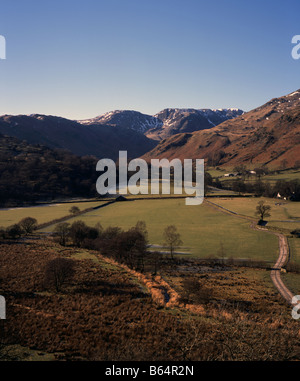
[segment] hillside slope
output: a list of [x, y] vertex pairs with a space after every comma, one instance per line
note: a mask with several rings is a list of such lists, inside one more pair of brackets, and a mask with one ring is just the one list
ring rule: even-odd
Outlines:
[[179, 133], [199, 131], [206, 129], [210, 129], [229, 119], [232, 119], [243, 114], [243, 111], [239, 109], [221, 109], [217, 110], [205, 109], [165, 109], [154, 116], [158, 119], [162, 121], [162, 126], [155, 127], [148, 130], [145, 135], [150, 138], [156, 140], [162, 140]]
[[92, 156], [80, 157], [63, 150], [53, 149], [39, 145], [31, 145], [24, 141], [11, 137], [5, 136], [0, 134], [0, 207], [7, 206], [30, 204], [41, 201], [60, 198], [81, 197], [87, 198], [98, 196], [95, 185], [98, 176], [96, 169], [97, 158]]
[[31, 144], [41, 144], [53, 148], [60, 148], [67, 149], [78, 155], [93, 155], [97, 157], [117, 159], [119, 150], [128, 150], [128, 157], [137, 157], [152, 149], [157, 144], [140, 133], [129, 129], [119, 127], [113, 128], [103, 125], [85, 125], [63, 118], [52, 116], [34, 114], [29, 116], [23, 115], [15, 116], [5, 115], [0, 117], [0, 133], [26, 141]]
[[110, 158], [117, 161], [120, 150], [127, 150], [129, 159], [138, 157], [153, 149], [162, 137], [171, 136], [179, 132], [194, 131], [212, 127], [226, 119], [235, 117], [241, 110], [230, 109], [226, 110], [193, 110], [169, 109], [169, 111], [165, 110], [154, 116], [143, 114], [139, 112], [127, 110], [110, 112], [91, 119], [77, 121], [66, 119], [61, 117], [36, 114], [28, 115], [6, 115], [0, 116], [0, 134], [14, 137], [26, 141], [30, 144], [41, 144], [51, 148], [57, 148], [66, 149], [77, 155], [93, 155], [99, 158]]
[[266, 164], [272, 167], [292, 167], [299, 164], [300, 158], [300, 89], [286, 96], [275, 98], [261, 106], [232, 120], [228, 120], [208, 130], [178, 134], [162, 141], [151, 151], [143, 156], [147, 160], [154, 158], [204, 158], [209, 165], [232, 166], [242, 163], [257, 165]]

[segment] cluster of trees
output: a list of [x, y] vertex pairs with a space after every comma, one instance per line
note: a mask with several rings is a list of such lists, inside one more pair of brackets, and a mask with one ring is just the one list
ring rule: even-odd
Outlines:
[[[64, 246], [70, 242], [75, 246], [99, 251], [104, 255], [112, 258], [121, 263], [125, 264], [131, 268], [143, 272], [145, 269], [145, 264], [150, 262], [154, 273], [159, 269], [161, 254], [157, 252], [152, 252], [148, 251], [148, 232], [144, 221], [138, 221], [135, 226], [124, 232], [120, 227], [109, 227], [104, 230], [102, 226], [99, 222], [93, 227], [88, 226], [82, 221], [78, 220], [71, 225], [66, 222], [57, 224], [54, 230], [54, 236], [59, 243]], [[176, 248], [183, 244], [179, 233], [174, 225], [171, 225], [166, 227], [163, 233], [165, 244], [169, 251], [172, 259], [174, 259], [174, 252]]]
[[[252, 193], [258, 196], [263, 196], [272, 198], [277, 197], [278, 193], [282, 197], [296, 201], [300, 201], [300, 180], [297, 179], [288, 181], [289, 180], [278, 180], [273, 185], [268, 182], [264, 182], [260, 179], [266, 175], [271, 173], [267, 166], [265, 166], [254, 168], [253, 172], [248, 169], [243, 163], [234, 167], [233, 171], [238, 177], [225, 183], [220, 182], [219, 179], [213, 180], [206, 176], [207, 185], [213, 185], [218, 188], [223, 189], [229, 189], [239, 193]], [[257, 181], [247, 181], [255, 175]], [[274, 173], [280, 173], [280, 171], [275, 171]]]
[[127, 231], [123, 231], [117, 227], [111, 227], [104, 230], [101, 236], [94, 241], [94, 248], [100, 251], [104, 255], [112, 258], [121, 263], [125, 263], [129, 267], [138, 271], [143, 272], [145, 268], [145, 261], [150, 259], [150, 257], [146, 258], [149, 254], [147, 250], [148, 240], [144, 222], [141, 221], [136, 224], [136, 226], [131, 228]]
[[86, 225], [83, 221], [79, 220], [70, 225], [71, 224], [67, 222], [63, 222], [56, 225], [54, 231], [54, 235], [59, 243], [64, 246], [71, 240], [74, 245], [78, 247], [84, 247], [88, 245], [90, 241], [94, 240], [100, 236], [103, 230], [101, 224], [99, 223], [94, 227], [90, 227]]
[[51, 200], [60, 197], [95, 197], [97, 194], [95, 186], [98, 174], [95, 170], [97, 159], [91, 156], [79, 157], [65, 150], [51, 149], [39, 145], [34, 146], [10, 137], [0, 135], [0, 206], [6, 206], [19, 205], [37, 202], [41, 200]]
[[284, 197], [293, 201], [300, 201], [300, 180], [297, 179], [289, 181], [283, 180], [279, 180], [273, 185], [268, 182], [262, 182], [260, 179], [253, 183], [245, 181], [241, 178], [237, 178], [224, 186], [223, 185], [224, 189], [230, 189], [236, 192], [241, 193], [252, 193], [257, 196], [261, 196], [273, 198], [278, 196], [278, 193], [282, 197]]
[[2, 227], [0, 227], [0, 238], [5, 239], [15, 239], [20, 237], [23, 235], [27, 235], [32, 233], [37, 227], [37, 221], [35, 218], [29, 217], [25, 217], [16, 224], [14, 224], [6, 228]]
[[[245, 180], [245, 178], [248, 178], [253, 175], [253, 172], [252, 172], [244, 165], [246, 164], [240, 164], [236, 166], [235, 166], [233, 170], [233, 171], [237, 173]], [[270, 171], [266, 165], [263, 165], [263, 166], [255, 168], [254, 169], [255, 174], [258, 179], [262, 178], [261, 177], [270, 173]]]

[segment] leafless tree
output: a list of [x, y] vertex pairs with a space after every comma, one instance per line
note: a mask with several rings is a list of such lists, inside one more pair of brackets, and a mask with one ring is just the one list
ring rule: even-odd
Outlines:
[[54, 286], [57, 292], [61, 291], [62, 287], [66, 282], [66, 281], [71, 279], [74, 274], [74, 261], [66, 258], [60, 258], [58, 257], [48, 262], [45, 269], [45, 279], [46, 285]]
[[70, 224], [65, 222], [66, 223], [60, 223], [55, 226], [54, 233], [58, 238], [60, 245], [65, 246], [67, 238], [70, 232]]
[[26, 234], [29, 234], [33, 232], [36, 228], [37, 224], [37, 220], [35, 218], [29, 217], [25, 217], [27, 218], [22, 219], [19, 223], [20, 226]]
[[172, 259], [174, 259], [174, 253], [175, 249], [183, 244], [180, 234], [179, 234], [175, 225], [170, 225], [166, 227], [164, 231], [164, 236], [165, 244], [168, 248], [170, 252], [171, 258]]
[[265, 217], [269, 217], [270, 215], [269, 211], [271, 210], [271, 206], [270, 205], [266, 205], [264, 201], [259, 201], [258, 205], [256, 206], [256, 210], [255, 214], [259, 216], [263, 222]]

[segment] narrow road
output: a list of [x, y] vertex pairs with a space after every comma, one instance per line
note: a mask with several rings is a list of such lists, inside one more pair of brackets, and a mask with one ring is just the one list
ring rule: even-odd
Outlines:
[[293, 304], [292, 301], [293, 295], [291, 291], [286, 287], [282, 280], [280, 275], [281, 271], [281, 269], [287, 262], [289, 258], [289, 250], [287, 241], [286, 237], [282, 234], [275, 234], [278, 236], [279, 242], [279, 255], [278, 259], [271, 272], [271, 278], [273, 282], [273, 283], [278, 290], [282, 296], [288, 303]]
[[262, 228], [258, 228], [256, 221], [249, 217], [238, 214], [229, 210], [210, 201], [209, 202], [206, 198], [205, 202], [210, 206], [214, 207], [218, 209], [222, 212], [245, 220], [251, 221], [250, 228], [262, 232], [264, 232], [278, 236], [279, 246], [279, 256], [276, 263], [271, 271], [271, 279], [274, 285], [277, 289], [283, 298], [290, 304], [294, 305], [292, 302], [293, 295], [292, 293], [283, 282], [280, 275], [281, 274], [281, 270], [287, 263], [289, 259], [289, 249], [286, 237], [282, 234], [273, 232]]

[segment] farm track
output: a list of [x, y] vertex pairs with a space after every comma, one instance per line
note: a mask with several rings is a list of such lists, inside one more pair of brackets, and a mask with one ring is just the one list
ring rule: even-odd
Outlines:
[[210, 206], [215, 208], [222, 212], [244, 220], [251, 221], [250, 228], [257, 231], [263, 232], [274, 235], [278, 237], [279, 247], [279, 256], [274, 266], [271, 271], [271, 279], [275, 287], [276, 287], [280, 294], [288, 303], [293, 305], [292, 301], [293, 295], [291, 291], [287, 287], [282, 280], [280, 275], [281, 273], [281, 269], [288, 263], [290, 255], [289, 249], [286, 237], [283, 234], [270, 231], [262, 228], [258, 228], [255, 220], [250, 217], [238, 214], [229, 210], [210, 201], [206, 200], [204, 202]]

